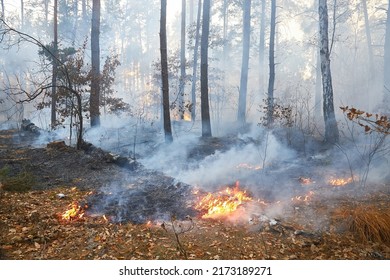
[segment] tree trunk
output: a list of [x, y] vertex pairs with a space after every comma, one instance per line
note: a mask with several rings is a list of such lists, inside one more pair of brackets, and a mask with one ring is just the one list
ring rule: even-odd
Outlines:
[[86, 0], [82, 0], [82, 18], [83, 22], [86, 22], [87, 20], [87, 7], [86, 7], [87, 5]]
[[185, 58], [186, 41], [186, 0], [182, 0], [181, 22], [181, 42], [180, 63], [180, 71], [179, 92], [178, 100], [179, 102], [179, 120], [183, 120], [184, 118], [184, 110], [185, 112], [184, 103], [185, 86], [186, 76], [186, 56]]
[[189, 0], [190, 2], [189, 17], [189, 21], [191, 25], [193, 24], [194, 20], [194, 0]]
[[237, 119], [240, 124], [245, 124], [246, 120], [246, 111], [247, 89], [248, 78], [249, 62], [250, 40], [250, 36], [251, 4], [251, 0], [244, 0], [243, 7], [243, 44], [242, 63], [240, 83], [240, 88], [238, 106], [238, 117]]
[[5, 20], [5, 13], [4, 0], [1, 0], [1, 8], [2, 10], [0, 18], [4, 20]]
[[[48, 28], [49, 26], [49, 0], [45, 0], [44, 2], [45, 18], [45, 28]], [[56, 5], [56, 3], [53, 4]], [[58, 7], [58, 4], [57, 5]]]
[[54, 0], [54, 6], [53, 27], [53, 54], [56, 58], [53, 58], [52, 80], [51, 107], [51, 125], [53, 129], [56, 125], [56, 110], [57, 96], [56, 92], [57, 88], [57, 70], [58, 64], [57, 60], [58, 56], [58, 0]]
[[229, 58], [229, 46], [227, 37], [228, 35], [228, 26], [229, 22], [228, 11], [229, 2], [228, 0], [224, 0], [223, 7], [223, 63], [222, 61], [223, 67], [223, 90], [225, 93], [226, 85], [226, 79], [227, 75], [226, 75]]
[[339, 140], [339, 134], [337, 124], [335, 117], [334, 105], [333, 100], [333, 90], [330, 63], [329, 41], [328, 34], [328, 17], [327, 0], [319, 0], [319, 7], [320, 47], [321, 69], [322, 76], [323, 94], [323, 110], [325, 126], [325, 141], [328, 143], [337, 143]]
[[195, 42], [194, 51], [194, 55], [193, 68], [192, 79], [191, 98], [192, 102], [191, 111], [191, 120], [195, 122], [196, 116], [196, 89], [197, 75], [198, 57], [200, 30], [201, 11], [202, 9], [202, 0], [199, 0], [198, 3], [197, 19], [196, 30]]
[[270, 126], [273, 124], [274, 101], [274, 94], [275, 72], [275, 48], [276, 14], [276, 0], [271, 0], [271, 20], [270, 31], [269, 54], [269, 81], [268, 85], [267, 108], [267, 125]]
[[[374, 57], [372, 43], [371, 32], [369, 19], [366, 0], [362, 0], [363, 9], [365, 22], [365, 29], [367, 45], [368, 50], [369, 70], [369, 75], [368, 79], [369, 87], [368, 95], [370, 95], [371, 83], [372, 83], [375, 76], [375, 72]], [[367, 109], [369, 110], [370, 105], [369, 102], [370, 98], [367, 98]]]
[[77, 31], [78, 23], [78, 1], [74, 1], [73, 6], [73, 13], [74, 19], [73, 28], [72, 39], [71, 37], [72, 42], [72, 46], [75, 46], [76, 40]]
[[20, 5], [21, 10], [20, 17], [21, 15], [20, 24], [21, 28], [23, 31], [24, 25], [24, 2], [25, 1], [21, 0]]
[[202, 137], [211, 137], [212, 135], [210, 117], [209, 105], [208, 84], [208, 49], [209, 39], [210, 17], [210, 0], [204, 0], [203, 5], [203, 17], [202, 26], [201, 49], [201, 108], [202, 130]]
[[168, 66], [167, 49], [166, 26], [166, 12], [167, 0], [161, 0], [161, 8], [160, 31], [160, 42], [161, 64], [162, 85], [163, 105], [163, 119], [164, 125], [165, 140], [168, 144], [173, 141], [171, 125], [170, 114], [169, 88], [168, 73]]
[[318, 45], [316, 48], [316, 72], [315, 91], [315, 110], [314, 108], [315, 117], [323, 116], [322, 115], [321, 105], [322, 103], [322, 93], [321, 95], [322, 85], [321, 67], [321, 63], [320, 52]]
[[266, 4], [265, 0], [261, 0], [261, 18], [260, 22], [259, 47], [259, 82], [260, 94], [263, 95], [264, 93], [264, 66], [265, 46], [265, 14], [266, 16], [265, 10]]
[[387, 15], [386, 24], [385, 40], [384, 49], [384, 63], [383, 82], [384, 86], [383, 93], [383, 103], [388, 108], [383, 108], [387, 110], [389, 109], [388, 107], [390, 103], [390, 0], [388, 3]]
[[100, 0], [93, 0], [92, 11], [91, 41], [91, 81], [90, 104], [90, 109], [91, 127], [100, 126], [100, 113], [99, 109], [100, 103], [100, 44], [99, 40], [100, 30]]

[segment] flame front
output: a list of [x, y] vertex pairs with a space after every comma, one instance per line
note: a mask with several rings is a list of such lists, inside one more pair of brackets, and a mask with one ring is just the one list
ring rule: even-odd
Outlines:
[[202, 218], [208, 218], [219, 217], [227, 215], [237, 210], [237, 208], [241, 205], [246, 201], [250, 201], [253, 199], [247, 195], [246, 191], [240, 190], [237, 183], [236, 187], [232, 188], [227, 187], [225, 190], [214, 193], [209, 193], [202, 198], [200, 200], [194, 208], [207, 213], [202, 216]]
[[338, 178], [329, 180], [329, 184], [333, 186], [344, 186], [353, 182], [354, 180], [353, 176], [348, 178]]

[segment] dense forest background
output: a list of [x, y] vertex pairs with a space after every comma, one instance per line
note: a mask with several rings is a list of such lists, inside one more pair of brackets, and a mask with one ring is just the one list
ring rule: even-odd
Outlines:
[[[103, 124], [112, 124], [112, 115], [125, 114], [114, 122], [140, 122], [151, 124], [157, 128], [162, 124], [160, 50], [159, 45], [160, 11], [160, 1], [113, 1], [101, 1], [99, 35], [99, 70], [101, 74], [99, 111]], [[211, 5], [208, 65], [209, 69], [208, 82], [211, 121], [214, 136], [223, 135], [236, 119], [242, 91], [246, 91], [245, 107], [246, 121], [252, 123], [261, 123], [267, 111], [269, 92], [271, 27], [272, 1], [258, 1], [214, 0]], [[386, 75], [387, 1], [328, 1], [329, 44], [335, 109], [338, 122], [344, 120], [340, 106], [350, 106], [369, 112], [384, 112], [386, 105], [384, 101], [389, 94], [385, 83]], [[323, 122], [322, 95], [318, 1], [301, 2], [277, 1], [273, 54], [275, 69], [273, 95], [275, 106], [281, 110], [279, 118], [306, 131], [323, 133]], [[56, 42], [61, 62], [75, 72], [71, 78], [76, 90], [82, 94], [84, 115], [90, 118], [88, 97], [92, 89], [90, 76], [92, 67], [91, 22], [93, 16], [92, 1], [58, 1], [57, 14], [54, 18], [54, 1], [2, 1], [2, 17], [7, 26], [38, 40], [44, 47], [53, 47], [55, 34], [53, 26], [57, 26]], [[47, 129], [53, 125], [74, 123], [71, 117], [74, 112], [64, 109], [68, 101], [59, 98], [56, 109], [59, 116], [56, 123], [50, 122], [50, 105], [53, 61], [37, 44], [3, 36], [0, 74], [2, 81], [1, 123], [19, 123], [24, 117], [33, 120], [41, 127]], [[200, 119], [200, 67], [194, 68], [194, 51], [197, 38], [197, 23], [198, 1], [177, 1], [168, 1], [167, 30], [170, 106], [173, 121]], [[248, 49], [247, 83], [243, 83], [245, 41], [249, 42]], [[244, 7], [249, 4], [248, 26], [244, 26]], [[22, 104], [18, 102], [34, 95], [44, 86], [42, 94]]]

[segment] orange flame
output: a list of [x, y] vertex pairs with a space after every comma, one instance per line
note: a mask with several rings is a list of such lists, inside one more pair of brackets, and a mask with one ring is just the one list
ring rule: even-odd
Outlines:
[[353, 182], [354, 180], [353, 176], [348, 178], [340, 178], [332, 179], [328, 181], [330, 185], [335, 186], [344, 186]]
[[240, 190], [237, 182], [236, 187], [232, 188], [228, 187], [224, 190], [220, 191], [216, 193], [209, 193], [202, 198], [200, 200], [194, 208], [207, 213], [201, 217], [203, 218], [212, 218], [224, 216], [236, 211], [238, 207], [246, 201], [250, 201], [253, 199], [247, 195], [246, 191]]
[[69, 205], [70, 209], [64, 212], [61, 216], [63, 220], [67, 220], [68, 221], [72, 220], [76, 218], [82, 218], [84, 214], [84, 212], [82, 212], [82, 208], [81, 207], [77, 202], [74, 202]]
[[293, 197], [292, 196], [291, 201], [296, 202], [306, 202], [310, 201], [314, 194], [314, 192], [313, 191], [309, 191], [307, 194]]

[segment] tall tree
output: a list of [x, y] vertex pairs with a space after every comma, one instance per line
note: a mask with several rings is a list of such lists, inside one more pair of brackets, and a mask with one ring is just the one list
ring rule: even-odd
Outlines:
[[170, 112], [169, 90], [168, 71], [167, 43], [166, 28], [166, 12], [167, 0], [161, 0], [160, 36], [160, 42], [161, 64], [162, 90], [163, 110], [163, 121], [165, 137], [165, 142], [169, 143], [173, 141], [171, 125]]
[[90, 101], [90, 111], [91, 125], [92, 127], [100, 125], [100, 112], [99, 107], [100, 103], [99, 98], [100, 100], [100, 0], [93, 0], [92, 9], [92, 14], [91, 37], [91, 78]]
[[260, 24], [259, 45], [259, 82], [260, 94], [262, 95], [264, 92], [264, 66], [265, 46], [265, 14], [266, 2], [265, 0], [261, 0], [261, 14]]
[[249, 63], [250, 39], [250, 32], [251, 28], [250, 24], [251, 16], [251, 0], [244, 0], [243, 5], [243, 37], [242, 44], [243, 42], [242, 62], [240, 84], [239, 98], [238, 105], [238, 117], [237, 119], [240, 124], [244, 124], [246, 121], [246, 112], [247, 90], [248, 77]]
[[186, 46], [186, 0], [182, 0], [181, 21], [181, 41], [180, 62], [180, 71], [179, 92], [178, 100], [179, 102], [179, 119], [182, 120], [184, 119], [184, 95], [185, 91], [186, 73], [186, 56], [185, 52]]
[[[385, 44], [384, 45], [384, 74], [383, 81], [384, 87], [383, 92], [384, 90], [383, 97], [383, 104], [389, 106], [390, 102], [390, 0], [388, 2], [387, 16], [386, 21], [386, 22]], [[387, 110], [390, 108], [386, 108]]]
[[[371, 83], [373, 79], [375, 74], [374, 55], [373, 51], [372, 40], [370, 24], [368, 13], [367, 5], [367, 1], [366, 0], [362, 0], [363, 9], [365, 25], [365, 29], [367, 46], [368, 51], [369, 69], [369, 76], [368, 81], [369, 85]], [[368, 101], [369, 102], [370, 98], [367, 98], [367, 103]], [[369, 103], [368, 103], [368, 110], [370, 105]]]
[[191, 120], [195, 122], [196, 116], [196, 87], [197, 77], [198, 57], [199, 44], [200, 38], [199, 40], [200, 34], [201, 15], [202, 5], [202, 0], [199, 0], [198, 3], [197, 20], [196, 27], [195, 44], [194, 49], [193, 70], [192, 77], [191, 98], [192, 103], [191, 110]]
[[319, 0], [319, 20], [320, 50], [321, 68], [323, 91], [323, 111], [325, 126], [325, 141], [329, 143], [337, 143], [339, 140], [339, 133], [335, 116], [334, 106], [333, 99], [333, 89], [331, 72], [330, 63], [330, 57], [328, 32], [328, 15], [327, 0]]
[[202, 132], [202, 137], [211, 137], [212, 135], [211, 126], [209, 105], [208, 82], [208, 50], [209, 40], [210, 18], [210, 0], [204, 0], [203, 5], [202, 35], [201, 38], [201, 79], [201, 110]]
[[1, 0], [1, 10], [2, 8], [1, 13], [0, 19], [3, 19], [4, 21], [5, 17], [5, 13], [4, 0]]
[[[56, 89], [57, 83], [57, 70], [58, 64], [56, 59], [53, 59], [52, 66], [53, 66], [52, 73], [52, 83], [51, 104], [51, 123], [52, 129], [56, 124], [56, 115], [57, 93], [56, 94], [57, 87]], [[53, 55], [57, 58], [58, 58], [58, 0], [54, 0], [54, 6], [53, 27]]]
[[274, 102], [274, 95], [275, 73], [275, 44], [276, 22], [276, 0], [271, 0], [271, 17], [269, 47], [269, 77], [267, 103], [267, 125], [271, 126], [273, 122]]
[[21, 0], [20, 3], [20, 14], [21, 18], [20, 19], [20, 24], [22, 30], [24, 27], [24, 0]]

